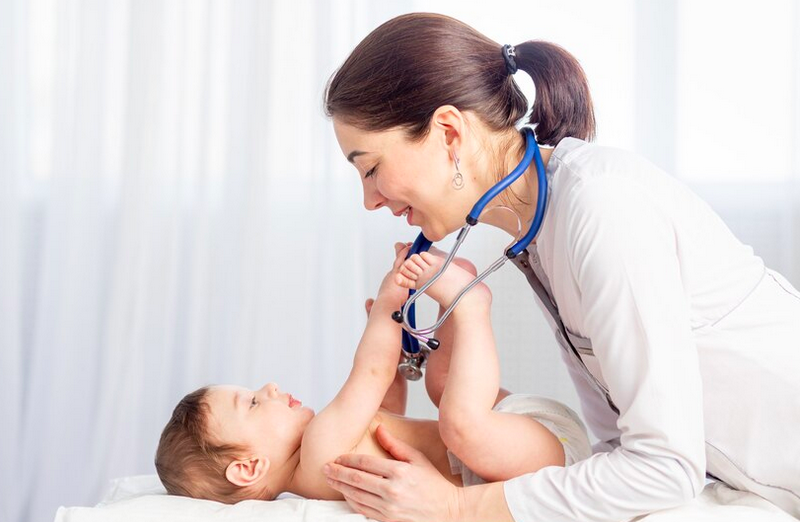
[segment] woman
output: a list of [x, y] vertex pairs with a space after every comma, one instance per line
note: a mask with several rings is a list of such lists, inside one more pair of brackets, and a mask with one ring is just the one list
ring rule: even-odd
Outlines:
[[[362, 175], [365, 206], [371, 211], [386, 206], [435, 241], [460, 228], [470, 208], [487, 189], [519, 163], [525, 141], [516, 127], [529, 107], [512, 76], [519, 69], [533, 77], [537, 94], [528, 123], [534, 126], [546, 168], [548, 187], [539, 187], [534, 165], [491, 205], [509, 206], [530, 224], [540, 188], [548, 192], [544, 221], [534, 243], [513, 261], [527, 277], [556, 334], [589, 425], [600, 441], [592, 457], [568, 468], [549, 468], [501, 483], [459, 488], [447, 482], [421, 455], [382, 429], [377, 433], [383, 445], [400, 463], [363, 456], [344, 456], [330, 465], [329, 480], [358, 512], [380, 520], [428, 520], [607, 521], [624, 519], [683, 504], [700, 493], [707, 473], [736, 488], [753, 491], [800, 518], [800, 344], [796, 325], [800, 317], [800, 293], [735, 238], [708, 206], [669, 176], [633, 154], [588, 144], [594, 133], [594, 118], [587, 82], [578, 62], [562, 48], [536, 40], [505, 48], [458, 21], [441, 15], [413, 14], [391, 19], [365, 38], [331, 79], [325, 102], [343, 153]], [[490, 212], [481, 220], [516, 235], [518, 221], [506, 212]]]

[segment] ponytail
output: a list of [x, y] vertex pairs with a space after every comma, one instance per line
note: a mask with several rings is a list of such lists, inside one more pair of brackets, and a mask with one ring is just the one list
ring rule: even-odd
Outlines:
[[558, 45], [542, 41], [528, 41], [515, 46], [515, 61], [518, 67], [530, 75], [534, 82], [536, 90], [535, 100], [528, 123], [535, 126], [537, 142], [555, 147], [564, 137], [574, 137], [589, 141], [595, 137], [595, 120], [592, 101], [586, 76], [576, 58]]

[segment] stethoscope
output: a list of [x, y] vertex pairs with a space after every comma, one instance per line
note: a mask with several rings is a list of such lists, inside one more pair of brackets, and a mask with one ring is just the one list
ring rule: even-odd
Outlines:
[[[463, 296], [490, 274], [499, 269], [507, 260], [515, 258], [519, 254], [532, 242], [540, 230], [544, 215], [547, 197], [547, 182], [545, 169], [541, 155], [533, 130], [526, 127], [524, 131], [526, 142], [526, 148], [522, 160], [512, 172], [488, 190], [475, 204], [466, 219], [466, 223], [459, 232], [454, 245], [441, 268], [427, 283], [417, 290], [409, 290], [409, 297], [401, 311], [396, 311], [391, 317], [403, 326], [402, 339], [404, 361], [398, 365], [398, 370], [406, 379], [416, 381], [422, 377], [421, 367], [430, 350], [436, 350], [439, 346], [439, 341], [431, 336], [444, 322], [456, 307]], [[528, 232], [505, 250], [504, 254], [464, 287], [434, 325], [427, 328], [416, 328], [415, 313], [415, 302], [446, 270], [464, 241], [470, 229], [477, 224], [487, 204], [520, 177], [528, 168], [535, 158], [538, 184], [537, 204], [534, 218]], [[433, 244], [421, 232], [410, 248], [407, 256], [427, 251]], [[518, 216], [519, 230], [521, 230], [521, 223]], [[426, 346], [420, 347], [420, 341]]]

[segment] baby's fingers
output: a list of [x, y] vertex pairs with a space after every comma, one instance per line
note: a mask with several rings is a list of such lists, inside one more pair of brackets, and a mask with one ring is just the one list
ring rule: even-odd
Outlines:
[[404, 242], [396, 242], [394, 245], [396, 255], [400, 255], [401, 251], [405, 251], [412, 246], [411, 242], [402, 243]]
[[402, 264], [408, 254], [411, 244], [409, 243], [405, 244], [401, 243], [395, 243], [396, 257], [393, 264], [393, 270], [398, 270], [399, 266]]

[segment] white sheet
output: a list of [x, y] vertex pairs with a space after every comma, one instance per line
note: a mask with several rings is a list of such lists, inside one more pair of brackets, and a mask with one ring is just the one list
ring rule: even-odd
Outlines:
[[[57, 511], [54, 522], [190, 522], [306, 522], [360, 522], [372, 520], [352, 512], [345, 502], [309, 500], [285, 494], [273, 502], [247, 501], [233, 505], [166, 495], [156, 475], [143, 475], [113, 480], [107, 496], [95, 507], [62, 507]], [[638, 522], [796, 522], [796, 520], [767, 501], [753, 494], [733, 490], [721, 483], [713, 482], [706, 486], [701, 496], [688, 505], [655, 513], [634, 519]]]

